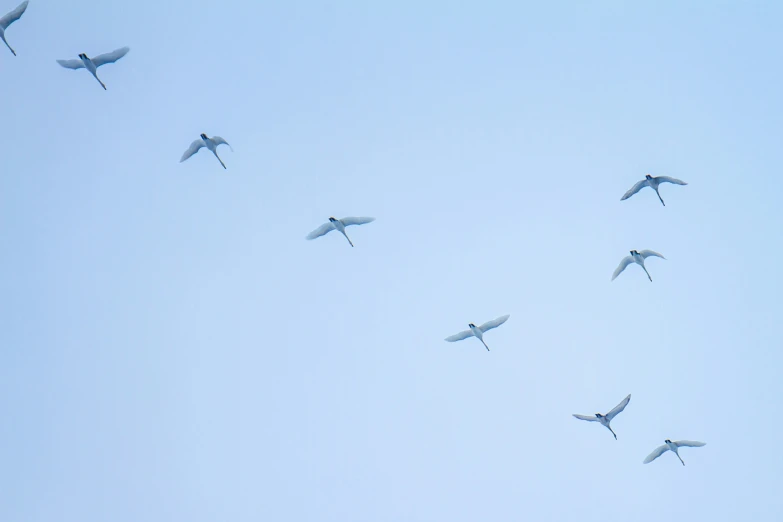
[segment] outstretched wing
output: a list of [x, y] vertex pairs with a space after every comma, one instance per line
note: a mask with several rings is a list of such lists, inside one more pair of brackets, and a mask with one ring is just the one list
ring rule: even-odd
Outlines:
[[682, 441], [676, 441], [674, 442], [677, 447], [701, 447], [705, 445], [706, 445], [706, 443], [697, 441], [681, 440]]
[[372, 217], [347, 217], [340, 219], [344, 226], [360, 225], [369, 223], [374, 221], [376, 219]]
[[485, 323], [479, 326], [479, 328], [482, 332], [482, 333], [497, 327], [501, 325], [507, 321], [510, 315], [505, 315], [493, 320]]
[[58, 64], [65, 68], [76, 70], [77, 69], [84, 68], [83, 62], [79, 59], [74, 59], [72, 60], [56, 60]]
[[633, 263], [633, 258], [630, 256], [626, 256], [620, 263], [617, 268], [614, 272], [612, 276], [612, 280], [613, 280], [621, 273], [622, 273], [629, 264]]
[[180, 163], [186, 160], [199, 151], [203, 147], [205, 146], [203, 140], [199, 139], [194, 141], [186, 151], [185, 151], [180, 160]]
[[95, 66], [99, 67], [103, 65], [115, 62], [124, 56], [130, 51], [129, 47], [124, 47], [111, 52], [99, 55], [91, 59]]
[[219, 136], [213, 136], [211, 139], [216, 146], [223, 144], [228, 145], [230, 149], [233, 153], [233, 149], [231, 146], [226, 140]]
[[470, 330], [466, 330], [454, 335], [445, 338], [445, 341], [450, 342], [454, 342], [466, 339], [472, 336], [473, 336], [473, 332]]
[[630, 394], [625, 398], [614, 408], [609, 412], [605, 416], [609, 422], [618, 414], [623, 411], [628, 404], [632, 395]]
[[19, 19], [25, 11], [28, 5], [28, 0], [26, 0], [22, 3], [18, 7], [1, 18], [0, 19], [0, 27], [4, 30], [11, 24]]
[[621, 201], [629, 198], [638, 192], [643, 188], [648, 185], [647, 178], [638, 182], [630, 189], [625, 193], [621, 199]]
[[638, 253], [645, 259], [649, 257], [658, 257], [663, 259], [667, 259], [665, 257], [658, 253], [654, 251], [648, 250], [643, 250]]
[[660, 176], [655, 178], [659, 183], [661, 183], [665, 182], [674, 184], [679, 185], [687, 185], [687, 183], [682, 181], [678, 179], [667, 176]]
[[643, 463], [646, 464], [651, 462], [659, 457], [669, 449], [667, 444], [666, 446], [665, 444], [657, 448], [644, 459]]
[[598, 418], [593, 415], [593, 416], [584, 415], [576, 414], [571, 414], [578, 419], [586, 421], [598, 421]]
[[306, 237], [307, 240], [311, 240], [322, 236], [335, 229], [331, 222], [326, 223], [310, 233]]

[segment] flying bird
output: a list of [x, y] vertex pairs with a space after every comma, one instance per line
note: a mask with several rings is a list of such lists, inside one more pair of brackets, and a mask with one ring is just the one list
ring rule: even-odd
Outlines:
[[657, 257], [665, 259], [661, 254], [650, 250], [645, 250], [639, 251], [635, 250], [631, 250], [630, 255], [625, 257], [621, 262], [613, 274], [612, 281], [617, 278], [619, 274], [623, 272], [628, 265], [635, 263], [640, 265], [648, 276], [649, 280], [652, 281], [652, 279], [644, 264], [644, 260], [649, 257]]
[[195, 140], [185, 152], [180, 159], [180, 163], [185, 161], [196, 153], [202, 148], [205, 147], [213, 153], [223, 167], [225, 169], [227, 168], [217, 153], [217, 146], [223, 144], [228, 145], [231, 151], [233, 152], [233, 148], [223, 138], [216, 136], [208, 138], [206, 134], [202, 133], [199, 139]]
[[593, 416], [574, 414], [572, 415], [578, 419], [593, 422], [598, 422], [609, 430], [617, 440], [617, 436], [610, 426], [611, 420], [618, 414], [623, 411], [630, 401], [631, 393], [614, 408], [611, 411], [604, 415], [597, 413]]
[[678, 448], [683, 447], [703, 447], [706, 443], [702, 442], [685, 440], [677, 441], [673, 441], [666, 439], [664, 445], [660, 446], [647, 456], [643, 462], [645, 464], [649, 463], [661, 456], [661, 455], [667, 451], [671, 451], [675, 453], [683, 465], [684, 466], [685, 464], [678, 452]]
[[659, 193], [659, 187], [661, 183], [670, 183], [678, 185], [687, 185], [687, 183], [671, 177], [665, 176], [654, 177], [646, 173], [645, 179], [638, 182], [630, 189], [625, 193], [621, 200], [626, 200], [638, 192], [645, 187], [651, 187], [657, 194], [664, 207], [665, 204]]
[[484, 333], [501, 325], [507, 321], [510, 315], [505, 315], [493, 320], [489, 321], [477, 327], [474, 323], [469, 323], [469, 330], [466, 330], [454, 335], [447, 337], [445, 341], [450, 342], [454, 342], [466, 339], [474, 336], [479, 339], [489, 352], [489, 349], [483, 338]]
[[85, 68], [90, 72], [106, 91], [106, 85], [97, 77], [97, 68], [103, 65], [115, 62], [126, 55], [130, 51], [129, 47], [124, 47], [111, 52], [99, 55], [91, 59], [84, 53], [78, 55], [79, 59], [65, 60], [56, 60], [62, 67], [74, 70]]
[[20, 19], [28, 7], [28, 0], [26, 0], [12, 11], [0, 18], [0, 37], [15, 57], [16, 53], [7, 41], [5, 37], [5, 30], [14, 22]]
[[305, 239], [311, 240], [325, 235], [333, 230], [337, 230], [343, 234], [351, 246], [354, 246], [350, 239], [347, 235], [345, 230], [347, 226], [367, 224], [374, 221], [375, 217], [346, 217], [341, 219], [337, 219], [333, 217], [329, 217], [329, 221], [307, 235]]

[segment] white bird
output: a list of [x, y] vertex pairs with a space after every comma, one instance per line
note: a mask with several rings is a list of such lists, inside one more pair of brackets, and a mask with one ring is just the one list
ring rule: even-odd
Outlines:
[[7, 41], [5, 37], [5, 30], [14, 22], [20, 19], [28, 6], [28, 0], [26, 0], [12, 11], [0, 18], [0, 37], [15, 57], [16, 53]]
[[454, 342], [466, 339], [473, 336], [477, 337], [489, 352], [489, 349], [483, 338], [484, 333], [501, 325], [507, 321], [510, 315], [505, 315], [493, 320], [489, 321], [477, 327], [474, 323], [469, 323], [469, 330], [466, 330], [454, 335], [448, 337], [444, 340], [450, 342]]
[[621, 262], [613, 274], [612, 281], [621, 273], [625, 270], [626, 267], [632, 263], [635, 263], [640, 265], [648, 276], [649, 280], [652, 281], [652, 279], [644, 264], [644, 260], [649, 257], [657, 257], [665, 259], [661, 254], [650, 250], [645, 250], [639, 251], [635, 250], [631, 250], [630, 255], [625, 257]]
[[196, 153], [202, 148], [205, 147], [213, 153], [219, 161], [225, 170], [227, 168], [217, 153], [217, 146], [223, 144], [228, 145], [231, 151], [233, 152], [233, 148], [222, 137], [214, 136], [212, 138], [208, 138], [206, 134], [202, 133], [199, 139], [195, 140], [185, 152], [180, 159], [180, 163], [185, 161]]
[[702, 442], [685, 440], [677, 441], [672, 441], [666, 438], [665, 444], [657, 448], [644, 459], [643, 463], [645, 464], [649, 463], [661, 456], [661, 455], [667, 451], [671, 451], [675, 453], [683, 465], [684, 466], [685, 464], [678, 452], [678, 448], [683, 447], [703, 447], [706, 443]]
[[124, 47], [98, 56], [91, 59], [84, 53], [79, 54], [79, 60], [56, 60], [62, 67], [74, 70], [85, 68], [90, 72], [106, 91], [106, 85], [97, 77], [97, 68], [103, 65], [115, 62], [126, 55], [130, 51], [129, 47]]
[[687, 183], [671, 177], [665, 176], [654, 177], [646, 173], [645, 179], [638, 182], [630, 189], [625, 193], [621, 200], [626, 200], [638, 192], [645, 187], [651, 187], [657, 194], [664, 207], [665, 204], [659, 193], [659, 185], [662, 183], [670, 183], [678, 185], [687, 185]]
[[573, 414], [574, 417], [581, 420], [598, 422], [609, 430], [617, 440], [617, 436], [610, 426], [611, 420], [618, 414], [623, 411], [630, 401], [631, 395], [630, 393], [628, 396], [621, 401], [618, 405], [605, 415], [597, 413], [593, 416]]
[[310, 240], [323, 236], [333, 230], [337, 230], [345, 236], [351, 246], [354, 246], [350, 239], [345, 232], [347, 226], [367, 224], [374, 221], [375, 217], [346, 217], [341, 219], [337, 219], [333, 217], [329, 217], [329, 221], [307, 235], [305, 239]]

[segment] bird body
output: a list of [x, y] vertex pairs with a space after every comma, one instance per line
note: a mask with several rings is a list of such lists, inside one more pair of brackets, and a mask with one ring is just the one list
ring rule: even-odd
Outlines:
[[346, 232], [346, 227], [349, 226], [366, 224], [374, 221], [375, 217], [348, 217], [340, 219], [329, 217], [329, 221], [307, 235], [305, 239], [310, 240], [323, 236], [334, 230], [339, 231], [348, 241], [351, 246], [354, 246]]
[[5, 32], [10, 25], [21, 18], [28, 6], [28, 0], [26, 0], [13, 10], [0, 18], [0, 38], [10, 50], [15, 57], [16, 53], [7, 41], [5, 36]]
[[180, 160], [180, 163], [185, 161], [199, 151], [200, 149], [205, 147], [214, 154], [225, 170], [227, 168], [217, 153], [217, 147], [222, 144], [229, 146], [233, 153], [233, 148], [222, 137], [216, 136], [210, 138], [204, 133], [202, 133], [199, 139], [195, 140], [183, 154]]
[[105, 90], [107, 90], [105, 84], [98, 78], [97, 69], [103, 65], [115, 62], [124, 56], [130, 51], [129, 47], [124, 47], [98, 56], [91, 59], [84, 52], [78, 55], [79, 60], [57, 60], [58, 64], [65, 68], [76, 70], [83, 68], [90, 72]]
[[484, 333], [505, 323], [511, 315], [505, 315], [493, 320], [485, 323], [477, 327], [474, 323], [469, 323], [469, 329], [448, 337], [444, 340], [448, 342], [454, 342], [466, 339], [470, 337], [477, 337], [489, 352], [489, 348], [483, 338]]
[[638, 182], [630, 189], [625, 193], [621, 199], [621, 201], [629, 198], [645, 187], [651, 187], [656, 193], [663, 206], [665, 206], [665, 204], [659, 193], [659, 187], [661, 183], [670, 183], [678, 185], [687, 185], [687, 183], [677, 179], [667, 176], [654, 177], [646, 173], [645, 179]]
[[676, 454], [683, 466], [685, 465], [684, 460], [680, 457], [678, 449], [681, 447], [701, 447], [707, 444], [703, 442], [685, 440], [677, 441], [673, 441], [669, 439], [666, 439], [663, 445], [655, 449], [651, 454], [647, 456], [643, 462], [645, 464], [649, 463], [661, 456], [661, 455], [667, 451], [671, 451]]
[[593, 422], [598, 422], [609, 430], [617, 440], [617, 436], [610, 426], [611, 420], [615, 418], [617, 414], [623, 411], [630, 401], [631, 395], [630, 393], [628, 396], [621, 401], [618, 405], [605, 415], [598, 413], [593, 416], [574, 414], [572, 415], [578, 419]]
[[612, 276], [612, 281], [617, 278], [619, 274], [625, 270], [627, 266], [633, 263], [640, 265], [647, 275], [650, 281], [652, 281], [652, 279], [644, 264], [645, 259], [649, 257], [657, 257], [665, 259], [661, 254], [650, 250], [645, 250], [639, 251], [635, 250], [631, 250], [630, 255], [625, 257], [620, 263]]

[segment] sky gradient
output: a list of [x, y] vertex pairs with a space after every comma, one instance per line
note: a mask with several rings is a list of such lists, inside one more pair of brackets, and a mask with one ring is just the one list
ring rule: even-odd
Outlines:
[[[208, 2], [199, 0], [132, 3], [32, 0], [26, 14], [6, 31], [17, 57], [0, 47], [4, 108], [0, 136], [5, 156], [0, 181], [0, 492], [0, 520], [9, 522], [416, 521], [780, 521], [783, 515], [781, 470], [781, 266], [780, 142], [783, 137], [781, 4], [776, 2], [482, 2]], [[98, 71], [107, 92], [86, 72], [61, 69], [54, 60], [102, 53], [128, 45], [130, 54]], [[378, 221], [348, 230], [355, 249], [336, 233], [308, 242], [303, 237], [331, 217], [374, 215]], [[178, 158], [201, 132], [224, 137], [235, 150], [220, 150], [227, 170], [204, 150], [182, 164]], [[620, 196], [646, 173], [683, 178], [688, 186], [663, 185], [664, 208], [650, 188], [621, 203]], [[486, 335], [490, 353], [475, 339], [446, 344], [444, 337], [507, 313], [509, 321]], [[667, 257], [647, 262], [653, 283], [634, 265], [611, 283], [611, 274], [630, 249], [653, 249]], [[670, 453], [645, 466], [641, 461], [666, 438], [703, 440], [707, 446], [682, 450], [685, 468]], [[631, 404], [612, 422], [618, 441], [603, 427], [575, 420], [571, 413], [605, 413], [630, 392]], [[15, 8], [18, 0], [1, 0], [0, 14]]]

